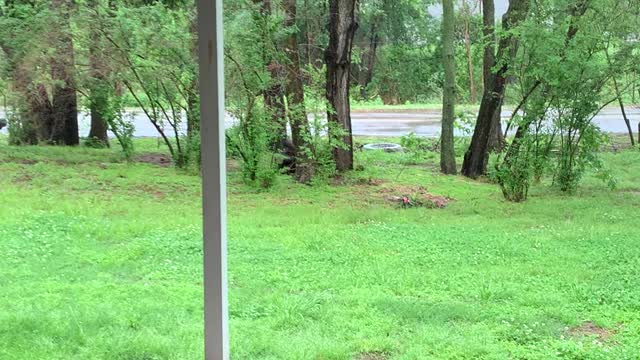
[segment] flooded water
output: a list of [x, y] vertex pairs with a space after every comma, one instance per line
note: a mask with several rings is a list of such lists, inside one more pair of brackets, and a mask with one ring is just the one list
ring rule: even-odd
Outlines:
[[[441, 115], [440, 111], [400, 112], [377, 112], [353, 112], [352, 117], [353, 134], [357, 136], [376, 136], [397, 137], [413, 132], [420, 136], [429, 137], [439, 136]], [[611, 107], [604, 110], [594, 118], [594, 122], [603, 130], [610, 133], [626, 133], [627, 129], [619, 109]], [[126, 113], [135, 126], [135, 137], [157, 137], [158, 133], [146, 116], [140, 111], [131, 110]], [[82, 113], [79, 117], [80, 136], [87, 137], [90, 126], [90, 119], [87, 113]], [[627, 111], [632, 123], [633, 131], [637, 133], [640, 116], [640, 109], [635, 107], [628, 107]], [[231, 127], [236, 121], [228, 113], [225, 119], [225, 127]], [[511, 116], [511, 112], [505, 110], [501, 115], [505, 121]], [[183, 134], [186, 130], [186, 123], [180, 128]], [[4, 118], [5, 114], [0, 109], [0, 118]], [[3, 128], [0, 133], [7, 133], [7, 129]], [[461, 135], [461, 131], [457, 130], [458, 135]], [[171, 129], [167, 126], [167, 130]]]

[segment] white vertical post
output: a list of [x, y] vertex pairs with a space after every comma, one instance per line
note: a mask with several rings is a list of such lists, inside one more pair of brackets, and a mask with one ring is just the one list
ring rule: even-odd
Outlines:
[[199, 49], [201, 121], [202, 179], [204, 258], [204, 284], [205, 360], [229, 360], [227, 296], [226, 231], [226, 190], [224, 124], [224, 92], [222, 0], [197, 0]]

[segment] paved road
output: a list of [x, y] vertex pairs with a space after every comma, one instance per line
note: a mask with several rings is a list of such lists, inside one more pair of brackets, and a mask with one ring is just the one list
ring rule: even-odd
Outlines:
[[[421, 136], [431, 137], [438, 136], [440, 129], [440, 121], [441, 115], [439, 111], [399, 112], [356, 112], [352, 113], [354, 135], [363, 136], [386, 136], [390, 137], [401, 136], [413, 132]], [[594, 120], [603, 130], [612, 133], [626, 133], [627, 131], [619, 109], [611, 107], [601, 112]], [[135, 125], [135, 137], [156, 137], [157, 133], [155, 129], [141, 112], [131, 111], [127, 114], [132, 118]], [[628, 107], [628, 112], [634, 132], [637, 132], [640, 115], [640, 108]], [[87, 114], [80, 114], [80, 132], [83, 137], [88, 134], [90, 122]], [[234, 122], [233, 117], [227, 116], [226, 121], [227, 127], [231, 126]], [[512, 113], [505, 111], [502, 115], [504, 120], [508, 119]], [[4, 118], [4, 114], [0, 109], [0, 118]], [[6, 127], [0, 133], [6, 133]]]
[[[441, 115], [440, 111], [422, 111], [414, 113], [369, 112], [352, 114], [353, 122], [352, 120], [353, 131], [355, 135], [377, 136], [401, 136], [414, 131], [417, 135], [431, 137], [439, 135]], [[607, 108], [594, 118], [594, 122], [603, 130], [610, 133], [627, 133], [627, 129], [619, 108]], [[631, 121], [634, 132], [638, 131], [638, 122], [640, 122], [640, 108], [634, 108], [628, 107], [627, 114]], [[512, 115], [512, 111], [503, 111], [501, 116], [505, 123]]]

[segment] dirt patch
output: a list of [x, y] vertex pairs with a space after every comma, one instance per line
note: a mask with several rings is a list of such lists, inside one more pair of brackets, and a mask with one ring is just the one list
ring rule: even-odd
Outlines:
[[355, 358], [355, 360], [386, 360], [388, 359], [388, 355], [384, 353], [380, 352], [363, 352], [365, 353], [358, 354]]
[[136, 187], [136, 190], [150, 195], [156, 198], [161, 200], [165, 198], [166, 194], [158, 189], [153, 187], [154, 186], [146, 185], [140, 185]]
[[336, 175], [331, 181], [331, 185], [336, 186], [346, 186], [350, 185], [365, 186], [372, 186], [374, 187], [379, 186], [385, 183], [385, 181], [381, 179], [369, 178], [358, 178], [354, 180], [345, 178], [340, 175]]
[[234, 159], [227, 159], [226, 164], [226, 168], [227, 172], [235, 172], [240, 171], [242, 170], [240, 162]]
[[640, 196], [640, 189], [623, 189], [622, 192], [625, 193], [636, 196]]
[[408, 199], [419, 202], [424, 206], [432, 208], [445, 208], [453, 199], [445, 196], [435, 195], [427, 191], [427, 189], [421, 186], [394, 185], [394, 186], [382, 188], [380, 193], [386, 201], [396, 204], [402, 205]]
[[357, 186], [358, 185], [375, 186], [379, 186], [385, 183], [385, 181], [381, 179], [368, 178], [368, 179], [361, 178], [356, 181]]
[[141, 163], [151, 164], [162, 167], [169, 167], [173, 165], [173, 161], [172, 161], [171, 157], [165, 154], [157, 153], [145, 153], [147, 154], [142, 154], [136, 157], [135, 157], [134, 161]]
[[612, 336], [616, 334], [616, 331], [600, 327], [590, 321], [586, 322], [579, 326], [568, 329], [568, 334], [573, 337], [596, 337], [598, 341], [603, 342], [609, 340]]
[[22, 184], [31, 182], [33, 179], [34, 178], [30, 175], [28, 174], [24, 174], [19, 176], [18, 176], [13, 179], [13, 183], [16, 184]]
[[22, 159], [10, 157], [7, 158], [2, 160], [0, 160], [0, 163], [12, 163], [24, 165], [33, 165], [38, 163], [38, 161], [31, 159]]

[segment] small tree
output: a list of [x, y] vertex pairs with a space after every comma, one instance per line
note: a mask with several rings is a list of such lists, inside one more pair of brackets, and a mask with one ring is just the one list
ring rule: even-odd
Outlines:
[[[544, 9], [536, 9], [535, 14], [522, 28], [522, 50], [515, 67], [520, 68], [519, 74], [522, 94], [511, 122], [518, 126], [515, 134], [505, 153], [496, 163], [496, 176], [506, 198], [512, 201], [525, 201], [530, 183], [548, 171], [553, 174], [553, 183], [563, 192], [574, 192], [585, 171], [590, 168], [600, 173], [610, 184], [614, 184], [596, 154], [606, 138], [591, 120], [605, 107], [618, 99], [618, 93], [610, 94], [607, 84], [612, 84], [616, 74], [637, 45], [632, 42], [620, 47], [620, 56], [613, 58], [606, 56], [611, 35], [627, 37], [619, 31], [615, 18], [626, 12], [620, 4], [611, 7], [605, 2], [578, 1], [566, 8], [552, 4], [538, 4]], [[549, 14], [568, 13], [565, 21], [550, 21]]]
[[443, 109], [441, 139], [441, 160], [440, 158], [441, 171], [445, 174], [457, 174], [455, 155], [454, 142], [454, 137], [455, 97], [455, 71], [455, 61], [454, 26], [455, 20], [453, 0], [443, 0], [443, 17], [442, 28], [443, 50], [443, 64], [445, 72], [445, 78], [443, 96]]
[[134, 8], [120, 6], [104, 20], [104, 26], [99, 30], [113, 50], [113, 58], [120, 70], [117, 82], [124, 87], [155, 128], [167, 147], [177, 167], [185, 167], [190, 163], [199, 159], [197, 147], [190, 146], [184, 130], [187, 119], [195, 117], [192, 113], [196, 108], [192, 106], [193, 96], [193, 81], [196, 76], [192, 49], [191, 14], [182, 10], [175, 10], [158, 3]]

